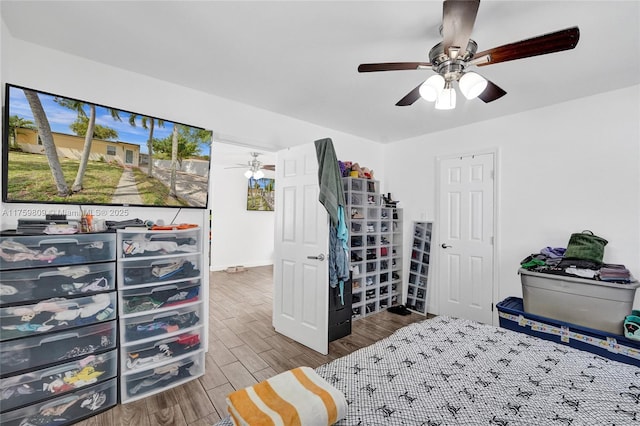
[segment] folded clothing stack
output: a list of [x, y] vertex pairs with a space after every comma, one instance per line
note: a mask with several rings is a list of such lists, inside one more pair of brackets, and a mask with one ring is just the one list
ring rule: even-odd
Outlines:
[[599, 278], [603, 281], [623, 283], [630, 283], [632, 279], [630, 272], [624, 265], [618, 264], [605, 264], [600, 268], [599, 273]]
[[299, 367], [280, 374], [250, 387], [236, 391], [228, 395], [227, 399], [228, 411], [234, 425], [262, 425], [262, 424], [315, 426], [333, 424], [346, 417], [347, 403], [344, 395], [309, 367]]

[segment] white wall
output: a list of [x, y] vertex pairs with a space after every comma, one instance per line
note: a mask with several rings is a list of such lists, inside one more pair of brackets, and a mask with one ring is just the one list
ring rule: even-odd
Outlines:
[[[492, 149], [498, 149], [497, 240], [498, 253], [496, 281], [500, 301], [509, 296], [522, 296], [521, 285], [517, 271], [520, 260], [546, 246], [566, 246], [571, 233], [589, 229], [608, 240], [604, 262], [625, 264], [636, 277], [640, 277], [640, 85], [629, 88], [413, 139], [385, 146], [387, 186], [397, 197], [405, 211], [405, 242], [409, 239], [411, 220], [434, 220], [436, 216], [436, 157]], [[433, 290], [437, 284], [435, 277], [431, 277], [429, 312], [437, 312]]]
[[[180, 86], [74, 56], [12, 38], [2, 21], [0, 36], [0, 80], [3, 84], [1, 96], [4, 100], [4, 82], [62, 95], [210, 129], [214, 131], [214, 138], [258, 147], [265, 147], [268, 151], [309, 142], [329, 136], [333, 140], [339, 159], [350, 159], [374, 169], [379, 180], [385, 177], [381, 145], [355, 136], [339, 132]], [[233, 186], [240, 183], [228, 181], [223, 177], [210, 186], [215, 186], [210, 203], [214, 218], [212, 233], [215, 239], [212, 265], [262, 264], [272, 257], [273, 233], [264, 235], [264, 244], [254, 244], [252, 228], [266, 229], [268, 225], [247, 219], [270, 214], [262, 212], [247, 213], [243, 203], [233, 202], [232, 198], [244, 193]], [[138, 209], [130, 208], [127, 212], [128, 217], [170, 221], [175, 214], [175, 209]], [[208, 213], [200, 210], [182, 210], [176, 221], [189, 221], [208, 222]], [[241, 243], [241, 250], [236, 247], [238, 233], [228, 231], [238, 229], [252, 236], [251, 241]], [[1, 226], [4, 230], [17, 225], [17, 216], [3, 216]], [[34, 206], [4, 203], [1, 207], [5, 211], [14, 211]], [[241, 184], [246, 185], [246, 179], [241, 179]]]
[[[273, 264], [275, 212], [264, 211], [247, 211], [247, 178], [243, 175], [246, 169], [227, 169], [223, 166], [213, 166], [212, 171], [212, 242], [211, 270], [221, 270], [231, 266], [241, 265], [249, 267]], [[274, 172], [265, 172], [265, 177], [274, 178]]]

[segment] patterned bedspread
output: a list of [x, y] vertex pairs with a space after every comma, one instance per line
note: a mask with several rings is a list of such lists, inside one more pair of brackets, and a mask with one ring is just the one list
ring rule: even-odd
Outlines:
[[640, 369], [635, 367], [524, 334], [470, 321], [441, 316], [404, 327], [385, 339], [317, 368], [317, 372], [345, 394], [349, 405], [347, 419], [337, 423], [341, 425], [566, 425], [625, 425], [640, 424]]

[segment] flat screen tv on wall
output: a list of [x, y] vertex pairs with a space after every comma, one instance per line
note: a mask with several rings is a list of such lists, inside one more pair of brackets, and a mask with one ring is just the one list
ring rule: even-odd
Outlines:
[[207, 208], [212, 132], [204, 129], [138, 113], [6, 83], [3, 134], [2, 201], [10, 203], [43, 203], [89, 205], [172, 207], [181, 208]]

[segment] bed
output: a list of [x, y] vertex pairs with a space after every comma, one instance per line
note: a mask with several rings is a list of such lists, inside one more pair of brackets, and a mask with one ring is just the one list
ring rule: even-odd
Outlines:
[[[345, 394], [348, 405], [347, 418], [336, 424], [341, 425], [561, 425], [621, 425], [640, 424], [640, 368], [524, 334], [467, 320], [441, 316], [403, 327], [387, 338], [317, 368], [316, 372]], [[219, 426], [232, 424], [228, 418], [220, 421]]]

